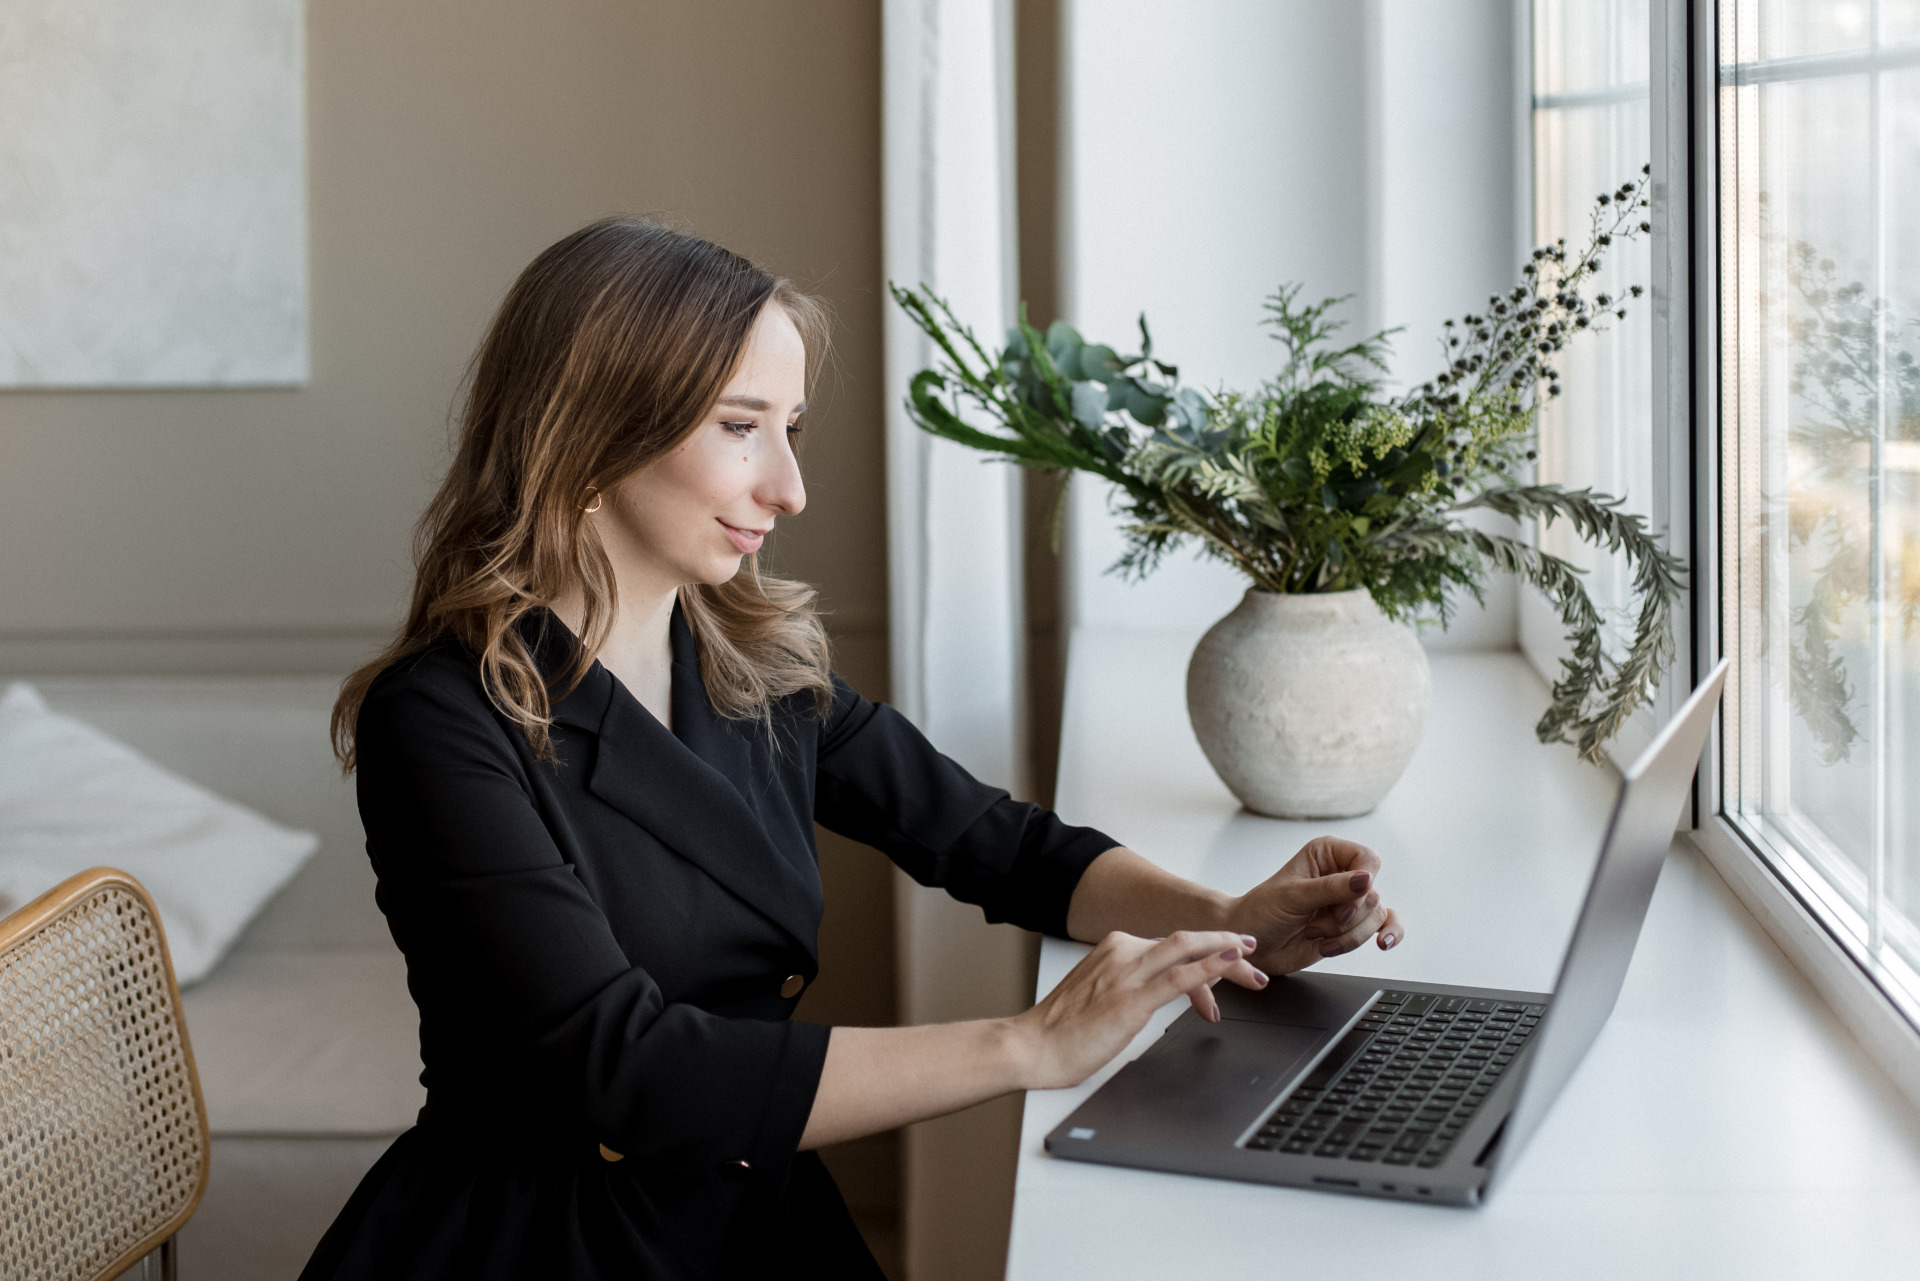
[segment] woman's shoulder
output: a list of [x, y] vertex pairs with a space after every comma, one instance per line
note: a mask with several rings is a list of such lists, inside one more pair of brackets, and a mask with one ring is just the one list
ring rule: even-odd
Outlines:
[[410, 737], [454, 727], [488, 732], [497, 720], [483, 683], [477, 658], [455, 640], [443, 639], [393, 660], [370, 682], [358, 713], [356, 737], [362, 744], [399, 734]]
[[[830, 695], [824, 699], [816, 688], [795, 690], [773, 698], [765, 710], [775, 740], [817, 745], [845, 729], [849, 716], [859, 720], [871, 706], [836, 672], [830, 672]], [[766, 723], [750, 716], [742, 719], [726, 718], [737, 727], [735, 732], [757, 739], [767, 739], [764, 730], [755, 727]]]
[[885, 704], [867, 699], [836, 671], [831, 673], [832, 698], [823, 713], [810, 691], [806, 694], [805, 712], [814, 721], [821, 750], [830, 751], [850, 736], [856, 734], [869, 723]]
[[367, 690], [366, 701], [406, 699], [423, 695], [431, 696], [476, 697], [486, 702], [477, 658], [454, 639], [443, 638], [394, 659], [376, 675]]

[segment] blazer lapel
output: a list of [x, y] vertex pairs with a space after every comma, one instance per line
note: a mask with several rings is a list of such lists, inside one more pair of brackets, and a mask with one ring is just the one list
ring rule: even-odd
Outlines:
[[[746, 742], [719, 725], [709, 703], [690, 636], [676, 606], [674, 617], [674, 720], [687, 742], [661, 724], [597, 661], [579, 687], [554, 704], [554, 719], [596, 732], [599, 742], [587, 783], [588, 789], [778, 925], [814, 958], [823, 897], [816, 871], [805, 873], [769, 838], [755, 810], [732, 780], [749, 787], [753, 755]], [[564, 656], [554, 668], [546, 663], [551, 651], [544, 644], [538, 651], [543, 672], [564, 671]]]
[[[673, 734], [726, 781], [743, 807], [754, 816], [758, 825], [765, 830], [760, 792], [774, 787], [774, 763], [766, 750], [755, 752], [756, 742], [765, 742], [765, 730], [755, 723], [726, 720], [715, 711], [707, 693], [694, 640], [680, 610], [676, 607], [671, 623], [672, 659]], [[773, 844], [808, 884], [816, 884], [820, 875], [811, 848], [790, 842]]]

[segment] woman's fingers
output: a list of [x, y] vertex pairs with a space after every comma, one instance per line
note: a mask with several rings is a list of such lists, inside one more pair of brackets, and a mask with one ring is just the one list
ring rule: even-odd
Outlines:
[[1222, 977], [1240, 986], [1258, 991], [1267, 987], [1271, 981], [1270, 976], [1243, 958], [1237, 963], [1229, 965], [1223, 973], [1189, 994], [1193, 1007], [1209, 1022], [1218, 1022], [1220, 1017], [1217, 998], [1213, 994], [1213, 989]]
[[1313, 869], [1314, 875], [1326, 875], [1341, 871], [1374, 873], [1379, 871], [1381, 864], [1380, 856], [1368, 847], [1357, 842], [1334, 836], [1321, 836], [1310, 841], [1295, 855], [1295, 860]]
[[1337, 915], [1341, 909], [1358, 903], [1369, 897], [1377, 898], [1373, 891], [1374, 874], [1370, 871], [1338, 871], [1328, 875], [1293, 882], [1285, 886], [1284, 892], [1296, 912], [1310, 920], [1317, 914], [1328, 910]]
[[1265, 988], [1270, 982], [1270, 976], [1264, 971], [1254, 966], [1250, 960], [1243, 959], [1238, 963], [1231, 966], [1226, 970], [1223, 976], [1238, 985], [1256, 990]]
[[1322, 957], [1341, 955], [1358, 947], [1381, 928], [1389, 916], [1389, 911], [1377, 903], [1352, 919], [1346, 928], [1319, 943], [1318, 950]]
[[1250, 936], [1221, 931], [1178, 931], [1153, 944], [1140, 959], [1143, 977], [1164, 973], [1178, 967], [1199, 963], [1209, 958], [1222, 961], [1237, 960], [1255, 946], [1255, 940]]
[[1220, 1014], [1209, 985], [1220, 977], [1233, 974], [1238, 981], [1254, 982], [1244, 959], [1255, 941], [1235, 932], [1179, 932], [1161, 940], [1147, 940], [1116, 933], [1107, 935], [1035, 1008], [1020, 1018], [1037, 1035], [1030, 1089], [1078, 1083], [1120, 1051], [1163, 1004], [1187, 994], [1204, 1017], [1215, 1020]]
[[1223, 954], [1205, 956], [1199, 960], [1170, 968], [1159, 979], [1155, 989], [1151, 989], [1151, 999], [1155, 1007], [1182, 994], [1191, 997], [1200, 992], [1207, 992], [1207, 1002], [1217, 1010], [1217, 1003], [1210, 990], [1213, 984], [1229, 970], [1243, 963], [1237, 959], [1229, 959]]
[[1396, 913], [1389, 908], [1377, 934], [1379, 948], [1384, 951], [1395, 947], [1404, 935], [1404, 930]]
[[1249, 936], [1213, 931], [1182, 931], [1169, 936], [1140, 959], [1141, 977], [1157, 1006], [1182, 994], [1191, 994], [1244, 963], [1243, 957], [1253, 949], [1255, 941]]
[[1357, 901], [1323, 908], [1315, 914], [1301, 933], [1302, 938], [1313, 940], [1335, 937], [1350, 930], [1357, 919], [1378, 908], [1380, 901], [1377, 890], [1370, 890]]
[[1114, 930], [1107, 934], [1095, 947], [1088, 960], [1109, 960], [1123, 964], [1137, 961], [1151, 952], [1163, 939], [1145, 939]]

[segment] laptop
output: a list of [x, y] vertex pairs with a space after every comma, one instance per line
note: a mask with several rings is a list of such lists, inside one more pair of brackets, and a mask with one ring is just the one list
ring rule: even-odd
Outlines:
[[1065, 1159], [1469, 1207], [1483, 1202], [1535, 1131], [1613, 1010], [1707, 736], [1729, 664], [1723, 659], [1623, 776], [1595, 869], [1552, 994], [1305, 973], [1277, 978], [1259, 993], [1223, 982], [1214, 988], [1222, 1019], [1210, 1024], [1189, 1009], [1144, 1054], [1121, 1069], [1045, 1139], [1046, 1151]]

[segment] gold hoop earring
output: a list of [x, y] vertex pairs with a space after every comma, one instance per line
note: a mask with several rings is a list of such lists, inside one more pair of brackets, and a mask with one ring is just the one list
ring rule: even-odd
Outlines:
[[602, 496], [597, 488], [589, 486], [587, 491], [591, 496], [588, 502], [579, 509], [587, 514], [593, 514], [600, 510], [602, 505]]

